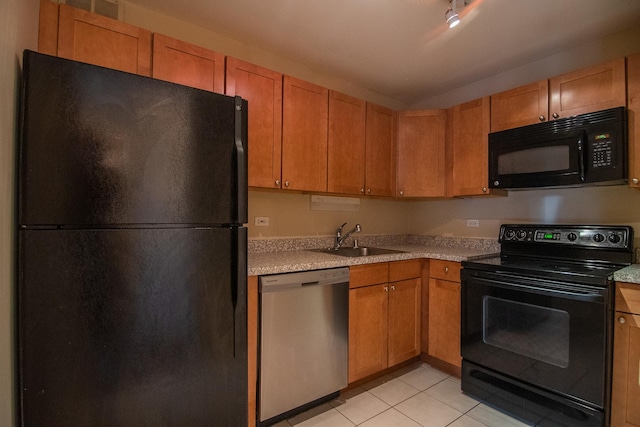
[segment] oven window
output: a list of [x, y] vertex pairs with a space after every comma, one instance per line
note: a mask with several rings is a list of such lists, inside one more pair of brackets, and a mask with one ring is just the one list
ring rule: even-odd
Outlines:
[[554, 145], [518, 150], [497, 156], [498, 174], [503, 175], [542, 172], [561, 171], [569, 169], [570, 165], [570, 147], [567, 145]]
[[562, 368], [569, 367], [569, 343], [570, 317], [568, 312], [561, 310], [539, 306], [488, 296], [483, 296], [483, 341], [490, 345]]

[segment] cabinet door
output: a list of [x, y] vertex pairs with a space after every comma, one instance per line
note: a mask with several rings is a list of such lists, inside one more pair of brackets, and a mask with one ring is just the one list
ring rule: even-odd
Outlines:
[[452, 123], [453, 131], [452, 146], [453, 164], [452, 193], [455, 196], [485, 195], [489, 194], [488, 187], [488, 138], [490, 119], [490, 100], [488, 96], [453, 107]]
[[358, 195], [364, 194], [365, 174], [365, 129], [366, 103], [362, 100], [342, 94], [338, 92], [330, 91], [329, 96], [328, 143], [328, 176], [327, 191], [335, 193]]
[[388, 284], [356, 288], [349, 291], [349, 383], [385, 369], [387, 365], [388, 315]]
[[550, 96], [550, 106], [549, 111], [552, 119], [566, 117], [626, 105], [625, 80], [625, 59], [621, 58], [616, 60], [610, 61], [591, 67], [554, 77], [549, 80]]
[[628, 121], [629, 129], [629, 186], [633, 188], [640, 189], [640, 54], [636, 54], [627, 58]]
[[421, 279], [412, 279], [404, 281], [389, 283], [389, 323], [388, 328], [389, 332], [388, 365], [393, 366], [407, 360], [420, 354], [420, 349], [421, 283]]
[[58, 56], [118, 70], [147, 76], [151, 75], [151, 32], [122, 22], [61, 4], [59, 8]]
[[224, 94], [224, 55], [195, 45], [156, 33], [153, 36], [153, 62], [152, 77], [163, 80], [217, 93]]
[[327, 157], [328, 89], [285, 75], [283, 87], [283, 132], [282, 155], [282, 176], [284, 189], [316, 191], [325, 192], [327, 187]]
[[248, 183], [250, 187], [280, 188], [281, 184], [282, 108], [282, 74], [227, 56], [226, 73], [226, 94], [233, 96], [238, 95], [247, 100], [249, 105], [248, 124]]
[[640, 427], [640, 320], [640, 316], [616, 311], [616, 318], [614, 334], [614, 350], [613, 373], [611, 419], [611, 427]]
[[490, 101], [491, 106], [490, 109], [491, 132], [495, 132], [507, 129], [528, 125], [548, 120], [548, 80], [544, 80], [539, 82], [533, 83], [492, 95]]
[[365, 176], [366, 194], [377, 196], [393, 196], [395, 192], [396, 162], [396, 135], [397, 117], [395, 111], [373, 104], [367, 103], [366, 124], [366, 153]]
[[59, 5], [49, 0], [40, 0], [39, 15], [38, 46], [38, 52], [54, 56], [57, 56], [58, 44], [58, 23]]
[[419, 110], [417, 111], [406, 111], [398, 114], [398, 136], [397, 195], [401, 197], [445, 197], [445, 152], [446, 110]]
[[430, 278], [429, 283], [429, 339], [428, 354], [457, 367], [461, 367], [460, 344], [460, 283]]

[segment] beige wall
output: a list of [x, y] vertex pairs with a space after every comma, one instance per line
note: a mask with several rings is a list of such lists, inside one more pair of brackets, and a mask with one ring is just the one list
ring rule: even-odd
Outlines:
[[179, 20], [130, 3], [125, 0], [123, 18], [125, 22], [194, 44], [268, 68], [275, 71], [312, 82], [334, 90], [394, 109], [404, 109], [408, 106], [404, 102], [391, 98], [348, 81], [337, 79], [300, 63], [286, 59], [277, 52], [272, 52], [261, 49], [187, 23]]
[[[404, 234], [410, 232], [409, 216], [411, 207], [409, 203], [387, 199], [361, 199], [358, 212], [322, 211], [310, 209], [310, 195], [283, 191], [249, 191], [249, 222], [248, 226], [250, 238], [260, 238], [288, 236], [321, 236], [332, 235], [340, 224], [348, 221], [349, 223], [345, 230], [354, 226], [359, 222], [362, 227], [362, 234]], [[254, 227], [254, 220], [256, 216], [269, 217], [269, 227]]]
[[13, 426], [15, 421], [14, 412], [14, 342], [15, 314], [14, 305], [15, 298], [14, 285], [15, 273], [14, 269], [15, 221], [14, 213], [15, 185], [15, 151], [17, 134], [16, 121], [19, 76], [23, 49], [37, 49], [38, 0], [0, 0], [0, 179], [0, 426]]
[[[635, 246], [640, 248], [640, 191], [621, 186], [515, 191], [508, 192], [508, 197], [474, 198], [413, 203], [410, 214], [411, 231], [418, 234], [487, 237], [497, 237], [500, 224], [508, 223], [547, 223], [632, 225], [638, 235], [635, 240]], [[467, 219], [478, 219], [481, 227], [471, 228], [466, 226]]]

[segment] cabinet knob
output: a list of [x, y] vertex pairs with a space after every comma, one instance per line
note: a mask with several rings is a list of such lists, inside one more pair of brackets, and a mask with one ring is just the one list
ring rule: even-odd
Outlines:
[[400, 196], [403, 196], [404, 194], [403, 190], [400, 190], [399, 193]]
[[366, 194], [371, 194], [371, 190], [369, 187], [366, 192], [368, 193]]
[[487, 187], [483, 187], [482, 190], [483, 193], [486, 193], [487, 191]]
[[559, 118], [559, 114], [556, 112], [555, 111], [552, 115], [552, 117], [556, 119]]
[[364, 187], [361, 187], [360, 192], [362, 194], [366, 193], [365, 192], [365, 191]]
[[391, 290], [395, 291], [396, 290], [396, 286], [394, 285], [392, 285], [391, 288]]
[[388, 292], [389, 290], [388, 286], [385, 286], [384, 288], [385, 292]]
[[626, 322], [626, 321], [625, 317], [621, 316], [618, 318], [618, 322], [621, 324], [627, 323]]
[[542, 122], [544, 122], [546, 119], [544, 115], [540, 115], [539, 117], [539, 121]]
[[280, 180], [278, 179], [275, 180], [275, 185], [276, 187], [280, 187]]
[[289, 187], [290, 183], [289, 181], [285, 181], [284, 183], [285, 187]]
[[633, 178], [632, 181], [633, 184], [638, 184], [640, 181], [638, 178]]
[[449, 272], [449, 268], [447, 267], [444, 268], [445, 273], [448, 273]]

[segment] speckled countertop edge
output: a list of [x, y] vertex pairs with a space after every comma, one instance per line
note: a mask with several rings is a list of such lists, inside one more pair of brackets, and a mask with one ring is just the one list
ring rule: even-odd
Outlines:
[[[348, 266], [391, 261], [396, 261], [420, 258], [426, 258], [446, 260], [459, 262], [475, 258], [493, 255], [499, 253], [499, 246], [496, 239], [453, 238], [434, 236], [362, 236], [358, 238], [360, 246], [373, 246], [381, 248], [404, 251], [404, 253], [381, 255], [352, 258], [316, 252], [309, 250], [331, 246], [332, 237], [289, 239], [265, 239], [261, 241], [249, 241], [248, 268], [248, 276], [263, 275]], [[345, 246], [353, 245], [351, 239], [346, 242]]]
[[614, 280], [617, 282], [625, 282], [632, 283], [640, 285], [640, 264], [633, 264], [620, 270], [614, 273]]

